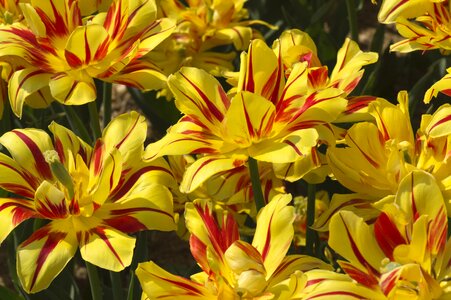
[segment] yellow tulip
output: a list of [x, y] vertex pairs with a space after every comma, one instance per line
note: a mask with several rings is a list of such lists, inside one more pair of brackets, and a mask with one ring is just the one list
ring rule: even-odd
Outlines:
[[48, 223], [36, 231], [17, 248], [17, 271], [24, 290], [30, 293], [35, 293], [46, 288], [72, 258], [79, 247], [83, 260], [103, 268], [114, 271], [121, 271], [131, 263], [136, 239], [127, 235], [142, 230], [156, 229], [166, 231], [175, 230], [176, 226], [174, 219], [171, 194], [162, 183], [172, 176], [165, 162], [161, 160], [145, 163], [135, 158], [142, 155], [144, 141], [146, 137], [146, 124], [144, 118], [133, 112], [116, 117], [105, 129], [102, 136], [92, 148], [63, 126], [53, 123], [49, 127], [54, 137], [54, 143], [45, 131], [34, 129], [16, 129], [3, 135], [0, 139], [0, 143], [8, 150], [12, 157], [0, 153], [0, 187], [16, 195], [14, 198], [0, 198], [0, 219], [3, 225], [0, 230], [0, 241], [4, 240], [11, 231], [22, 222], [31, 218], [45, 219]]

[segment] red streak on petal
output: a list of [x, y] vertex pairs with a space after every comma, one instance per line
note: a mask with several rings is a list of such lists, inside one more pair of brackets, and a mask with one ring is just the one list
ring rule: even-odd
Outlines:
[[34, 141], [25, 134], [19, 131], [15, 130], [11, 131], [14, 133], [23, 141], [30, 151], [35, 161], [35, 166], [40, 176], [44, 179], [49, 179], [53, 178], [50, 168], [45, 159], [41, 151]]
[[148, 229], [145, 225], [140, 222], [135, 218], [131, 216], [120, 216], [110, 219], [104, 220], [105, 223], [110, 226], [122, 232], [127, 233], [133, 233], [144, 230]]
[[295, 144], [288, 140], [284, 140], [283, 143], [287, 144], [292, 147], [299, 156], [303, 156], [302, 152], [297, 148]]
[[33, 289], [40, 271], [41, 271], [42, 267], [50, 253], [55, 249], [59, 242], [65, 238], [68, 234], [61, 232], [49, 232], [49, 228], [45, 228], [37, 231], [19, 247], [22, 248], [29, 244], [33, 241], [39, 240], [43, 238], [47, 238], [38, 256], [36, 263], [36, 268], [33, 275], [31, 282], [30, 289]]
[[271, 225], [273, 217], [273, 215], [271, 215], [268, 225], [268, 227], [266, 237], [265, 244], [262, 250], [262, 253], [261, 253], [263, 261], [267, 260], [266, 259], [266, 257], [270, 249], [271, 243]]
[[137, 125], [139, 120], [139, 118], [136, 118], [135, 122], [133, 123], [131, 127], [122, 139], [122, 140], [117, 143], [115, 147], [118, 149], [120, 149], [120, 148], [125, 141], [129, 138], [131, 133], [133, 132]]
[[190, 283], [183, 282], [180, 281], [188, 281], [188, 280], [182, 277], [178, 276], [177, 277], [181, 280], [179, 281], [172, 280], [164, 277], [161, 277], [155, 274], [151, 274], [154, 276], [159, 279], [167, 282], [171, 284], [179, 287], [186, 291], [188, 293], [184, 295], [188, 295], [194, 296], [199, 295], [203, 295], [203, 293], [195, 287], [192, 285], [200, 285], [196, 283], [191, 281]]
[[89, 229], [89, 234], [94, 234], [101, 238], [102, 240], [107, 246], [119, 262], [123, 268], [124, 267], [125, 267], [120, 257], [112, 245], [105, 233], [105, 228], [99, 227], [97, 227], [90, 230]]
[[85, 52], [85, 64], [89, 64], [91, 60], [91, 52], [87, 36], [87, 29], [85, 26], [84, 30], [84, 34]]
[[449, 115], [444, 118], [443, 118], [437, 122], [429, 129], [428, 133], [429, 135], [431, 131], [436, 127], [441, 124], [445, 123], [449, 121], [451, 121], [451, 115]]
[[253, 62], [252, 58], [253, 54], [253, 47], [252, 42], [249, 47], [248, 67], [247, 74], [247, 79], [245, 83], [244, 90], [251, 92], [253, 92], [255, 91], [255, 87], [253, 75]]
[[101, 140], [97, 140], [97, 141], [94, 148], [93, 155], [94, 169], [94, 173], [95, 175], [99, 175], [101, 171], [102, 163], [104, 152], [104, 145], [102, 141]]
[[248, 112], [244, 101], [243, 94], [241, 94], [241, 98], [243, 106], [243, 109], [245, 117], [247, 128], [249, 135], [251, 139], [257, 136], [256, 132], [254, 130], [253, 125], [250, 119], [249, 113]]
[[383, 251], [386, 256], [392, 261], [394, 260], [393, 256], [393, 252], [395, 248], [399, 245], [403, 244], [407, 244], [407, 243], [395, 225], [386, 213], [382, 212], [377, 219], [374, 225], [374, 233], [377, 241], [380, 247]]
[[[220, 122], [223, 120], [224, 116], [222, 112], [216, 107], [214, 103], [210, 101], [208, 97], [200, 90], [198, 86], [197, 86], [191, 81], [182, 73], [180, 71], [180, 73], [185, 80], [194, 88], [203, 101], [207, 106], [209, 113], [212, 113], [216, 119]], [[218, 87], [219, 90], [222, 87]]]
[[83, 65], [83, 61], [75, 54], [66, 49], [65, 48], [64, 54], [67, 62], [70, 66], [71, 68], [75, 69], [80, 67]]

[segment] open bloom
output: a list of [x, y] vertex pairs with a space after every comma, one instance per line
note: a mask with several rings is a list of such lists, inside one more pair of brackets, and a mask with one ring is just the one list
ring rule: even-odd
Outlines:
[[45, 289], [73, 257], [78, 248], [83, 259], [97, 266], [114, 271], [121, 271], [131, 263], [135, 239], [127, 234], [143, 230], [154, 229], [167, 231], [175, 229], [171, 195], [168, 189], [159, 183], [165, 181], [171, 174], [163, 160], [145, 163], [137, 159], [142, 155], [144, 142], [146, 135], [146, 124], [144, 118], [133, 112], [116, 117], [105, 129], [102, 136], [92, 148], [63, 126], [53, 123], [49, 127], [54, 137], [54, 143], [45, 131], [34, 129], [16, 129], [3, 135], [0, 139], [0, 143], [8, 150], [12, 157], [0, 153], [0, 187], [18, 196], [0, 199], [0, 219], [2, 223], [0, 230], [0, 241], [4, 240], [11, 230], [27, 219], [34, 218], [46, 220], [47, 224], [36, 231], [17, 248], [17, 272], [25, 291], [33, 293]]
[[96, 100], [96, 91], [93, 78], [97, 78], [106, 81], [131, 85], [144, 90], [158, 88], [163, 84], [166, 78], [151, 64], [138, 59], [150, 51], [171, 33], [174, 28], [173, 22], [167, 19], [156, 19], [156, 6], [153, 0], [114, 0], [107, 12], [99, 13], [91, 18], [83, 20], [76, 0], [58, 0], [44, 1], [32, 0], [31, 3], [20, 3], [28, 27], [20, 23], [0, 27], [0, 61], [11, 62], [15, 71], [9, 81], [9, 96], [14, 113], [20, 117], [24, 103], [36, 108], [45, 107], [54, 99], [68, 105], [79, 105]]
[[344, 271], [356, 281], [382, 294], [388, 299], [449, 299], [451, 295], [451, 243], [447, 238], [447, 231], [448, 225], [444, 201], [434, 177], [423, 171], [414, 171], [402, 180], [396, 196], [391, 196], [392, 200], [382, 208], [382, 212], [373, 225], [367, 225], [359, 216], [349, 211], [342, 211], [331, 218], [329, 245], [347, 261], [338, 261]]
[[379, 21], [386, 24], [395, 23], [398, 31], [406, 39], [394, 44], [389, 48], [393, 51], [408, 52], [418, 50], [424, 50], [439, 49], [446, 52], [451, 50], [451, 17], [450, 4], [448, 0], [418, 0], [414, 1], [396, 0], [383, 0], [381, 8], [378, 17]]
[[347, 188], [362, 195], [367, 195], [368, 199], [378, 200], [382, 197], [395, 194], [402, 179], [413, 170], [424, 170], [432, 174], [438, 182], [450, 214], [451, 210], [450, 158], [451, 154], [451, 106], [447, 104], [441, 106], [431, 115], [427, 114], [423, 115], [420, 127], [415, 137], [411, 126], [408, 109], [407, 92], [400, 92], [398, 96], [398, 106], [394, 105], [383, 99], [379, 99], [369, 104], [368, 111], [373, 118], [373, 122], [362, 122], [354, 125], [349, 129], [344, 141], [335, 147], [330, 147], [327, 152], [328, 161], [335, 177]]
[[[260, 20], [250, 20], [248, 10], [244, 7], [245, 0], [188, 1], [172, 0], [159, 0], [159, 12], [162, 17], [168, 17], [176, 21], [177, 26], [171, 36], [152, 51], [144, 57], [155, 64], [167, 75], [173, 74], [183, 66], [190, 66], [202, 69], [216, 76], [222, 76], [225, 71], [234, 71], [233, 61], [237, 50], [241, 51], [248, 47], [251, 39], [260, 38], [261, 34], [250, 26], [257, 24], [272, 27], [267, 23]], [[164, 95], [168, 98], [172, 97], [171, 93], [166, 89], [160, 91], [160, 95]], [[234, 46], [224, 53], [224, 49], [218, 50], [220, 46]]]
[[[231, 215], [220, 211], [212, 212], [210, 204], [205, 201], [197, 201], [187, 204], [185, 216], [188, 229], [191, 234], [190, 241], [191, 251], [203, 272], [192, 275], [191, 280], [170, 274], [152, 262], [139, 264], [136, 272], [147, 299], [254, 299], [311, 299], [326, 299], [332, 295], [347, 296], [350, 288], [355, 288], [354, 292], [355, 298], [362, 297], [362, 291], [353, 283], [338, 274], [325, 270], [311, 270], [320, 268], [331, 269], [325, 263], [315, 258], [302, 255], [291, 255], [285, 256], [292, 241], [294, 233], [292, 224], [294, 219], [293, 207], [287, 206], [291, 197], [287, 195], [278, 195], [259, 212], [254, 238], [251, 244], [239, 239], [238, 227]], [[328, 277], [333, 278], [328, 284]], [[340, 282], [341, 290], [337, 287]]]
[[274, 49], [269, 48], [262, 40], [252, 40], [247, 54], [242, 55], [242, 64], [239, 75], [238, 86], [232, 93], [226, 94], [219, 82], [205, 71], [185, 67], [168, 79], [168, 83], [176, 99], [176, 105], [184, 115], [178, 123], [170, 128], [166, 136], [146, 149], [146, 157], [151, 158], [165, 155], [188, 154], [205, 154], [187, 169], [180, 189], [190, 192], [214, 174], [244, 165], [249, 157], [271, 163], [291, 163], [304, 158], [318, 160], [313, 150], [317, 145], [319, 136], [316, 126], [330, 123], [345, 109], [347, 102], [343, 97], [354, 88], [361, 76], [360, 67], [376, 59], [375, 55], [361, 53], [356, 44], [348, 40], [339, 53], [339, 61], [329, 80], [326, 67], [310, 67], [314, 54], [308, 51], [293, 64], [288, 72], [280, 53], [285, 53], [289, 50], [306, 49], [296, 45], [286, 50], [282, 50], [283, 44], [276, 43]]

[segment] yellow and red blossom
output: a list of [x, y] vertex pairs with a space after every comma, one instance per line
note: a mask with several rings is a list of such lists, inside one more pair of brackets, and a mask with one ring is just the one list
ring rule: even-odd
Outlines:
[[380, 9], [378, 17], [379, 21], [386, 24], [395, 23], [398, 31], [405, 39], [390, 46], [390, 50], [394, 51], [407, 52], [418, 50], [425, 50], [439, 49], [444, 52], [451, 51], [451, 17], [450, 4], [448, 0], [438, 0], [440, 1], [430, 0], [409, 1], [403, 0], [384, 0]]
[[[187, 192], [192, 191], [214, 174], [243, 166], [249, 157], [262, 161], [273, 163], [291, 163], [303, 158], [314, 159], [318, 157], [314, 153], [319, 137], [316, 126], [329, 124], [345, 109], [347, 101], [343, 97], [352, 90], [362, 75], [360, 67], [375, 60], [376, 55], [362, 53], [356, 44], [348, 40], [340, 51], [338, 67], [333, 71], [330, 80], [324, 76], [327, 67], [313, 68], [309, 67], [309, 62], [303, 61], [294, 64], [288, 78], [285, 78], [285, 69], [281, 54], [282, 45], [271, 49], [262, 40], [253, 40], [249, 48], [248, 54], [242, 54], [241, 68], [237, 87], [232, 94], [226, 94], [219, 82], [204, 71], [185, 67], [168, 79], [168, 84], [176, 99], [176, 105], [181, 112], [185, 114], [178, 123], [171, 127], [166, 136], [152, 145], [146, 152], [147, 159], [164, 155], [195, 154], [206, 154], [187, 169], [182, 184], [182, 189]], [[316, 162], [309, 165], [317, 168], [320, 164], [318, 158]], [[292, 34], [297, 36], [298, 32], [286, 32], [283, 36]]]
[[109, 270], [121, 271], [131, 263], [136, 238], [126, 235], [137, 231], [153, 229], [168, 231], [176, 229], [170, 192], [163, 184], [172, 176], [166, 163], [162, 160], [145, 163], [136, 158], [142, 155], [147, 126], [143, 117], [134, 112], [116, 117], [105, 129], [102, 136], [92, 148], [63, 126], [53, 123], [49, 127], [54, 137], [53, 144], [47, 132], [36, 129], [15, 129], [3, 135], [0, 141], [13, 157], [0, 153], [0, 187], [16, 195], [15, 198], [0, 198], [0, 217], [3, 225], [0, 234], [0, 241], [3, 241], [12, 230], [23, 221], [32, 218], [44, 219], [51, 222], [36, 231], [17, 248], [17, 273], [26, 292], [34, 293], [46, 288], [71, 259], [79, 247], [83, 259], [93, 264]]
[[240, 240], [237, 225], [231, 215], [219, 210], [213, 211], [209, 202], [198, 200], [187, 204], [185, 216], [187, 227], [191, 234], [190, 241], [191, 251], [203, 272], [193, 275], [188, 279], [170, 274], [152, 262], [139, 264], [136, 272], [144, 292], [143, 297], [147, 299], [157, 299], [161, 298], [174, 299], [181, 297], [188, 299], [314, 299], [326, 299], [333, 295], [344, 297], [349, 295], [349, 299], [360, 299], [365, 295], [376, 295], [371, 290], [351, 282], [349, 277], [329, 271], [330, 267], [316, 258], [300, 255], [291, 255], [285, 256], [292, 241], [294, 233], [292, 224], [294, 219], [293, 207], [287, 205], [292, 197], [288, 195], [279, 195], [272, 199], [259, 213], [254, 238], [251, 244]]
[[107, 12], [102, 12], [87, 20], [83, 20], [76, 0], [52, 0], [48, 2], [34, 0], [20, 5], [28, 27], [20, 23], [0, 27], [0, 60], [11, 63], [15, 71], [9, 82], [9, 95], [13, 112], [20, 117], [24, 103], [34, 107], [45, 107], [54, 99], [68, 105], [79, 105], [96, 100], [96, 91], [93, 79], [97, 78], [106, 81], [131, 85], [144, 90], [153, 89], [161, 87], [166, 78], [154, 65], [138, 59], [155, 47], [170, 34], [174, 28], [173, 22], [167, 19], [156, 19], [156, 6], [153, 0], [114, 0]]
[[353, 125], [349, 130], [342, 145], [329, 147], [327, 153], [327, 159], [334, 175], [342, 184], [352, 191], [359, 193], [370, 202], [378, 200], [383, 197], [395, 194], [402, 179], [413, 170], [424, 170], [432, 174], [437, 180], [442, 191], [449, 214], [451, 213], [451, 187], [449, 183], [450, 177], [449, 169], [451, 148], [451, 106], [447, 104], [441, 106], [431, 115], [426, 114], [422, 116], [420, 128], [414, 136], [409, 117], [406, 92], [400, 92], [398, 96], [398, 107], [383, 99], [379, 99], [370, 103], [368, 111], [373, 118], [373, 122], [363, 122]]
[[348, 261], [339, 261], [343, 270], [356, 281], [385, 295], [387, 299], [397, 299], [402, 296], [414, 297], [414, 299], [448, 299], [451, 291], [449, 280], [451, 273], [451, 264], [449, 252], [451, 243], [447, 238], [447, 229], [448, 225], [445, 205], [438, 184], [431, 175], [423, 171], [413, 171], [401, 181], [396, 197], [391, 195], [393, 203], [384, 204], [381, 213], [373, 225], [367, 225], [362, 218], [349, 211], [341, 211], [334, 215], [331, 219], [329, 245], [339, 254]]

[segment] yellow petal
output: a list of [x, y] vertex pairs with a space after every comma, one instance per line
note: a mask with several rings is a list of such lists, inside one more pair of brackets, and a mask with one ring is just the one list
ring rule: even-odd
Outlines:
[[82, 79], [78, 80], [71, 76], [65, 73], [59, 73], [51, 79], [49, 84], [51, 93], [54, 98], [60, 102], [67, 105], [81, 105], [90, 102], [94, 101], [96, 98], [96, 90], [95, 85], [93, 79], [85, 75]]
[[58, 223], [54, 221], [38, 230], [20, 245], [17, 252], [17, 272], [20, 280], [25, 291], [29, 293], [35, 293], [47, 288], [53, 280], [64, 268], [74, 255], [77, 249], [77, 241], [75, 233], [71, 229], [71, 223], [67, 221], [58, 221]]
[[0, 138], [0, 142], [8, 151], [16, 162], [20, 165], [22, 169], [27, 170], [32, 177], [36, 177], [38, 182], [45, 179], [54, 179], [49, 166], [45, 159], [43, 153], [49, 150], [53, 150], [53, 146], [49, 136], [45, 131], [37, 129], [15, 129], [6, 133]]
[[261, 254], [267, 274], [267, 278], [271, 277], [284, 258], [291, 244], [294, 234], [293, 224], [294, 218], [294, 208], [291, 206], [287, 206], [291, 200], [291, 196], [287, 194], [275, 196], [259, 213], [257, 217], [257, 225], [252, 244]]
[[180, 185], [180, 190], [185, 193], [188, 193], [194, 190], [198, 187], [204, 182], [212, 176], [221, 172], [233, 169], [244, 165], [247, 160], [247, 157], [243, 155], [238, 155], [230, 157], [222, 155], [210, 155], [201, 158], [197, 160], [191, 165], [186, 169], [183, 179]]
[[[22, 115], [23, 104], [27, 101], [27, 97], [28, 98], [40, 97], [34, 94], [38, 93], [42, 89], [49, 85], [49, 81], [52, 75], [41, 70], [31, 68], [27, 68], [14, 72], [9, 81], [8, 92], [9, 90], [9, 97], [12, 109], [15, 114], [20, 118]], [[47, 105], [50, 104], [51, 100], [47, 98]]]
[[24, 199], [6, 198], [0, 198], [0, 221], [2, 225], [0, 228], [0, 243], [2, 243], [12, 230], [22, 222], [26, 220], [35, 216], [36, 214], [34, 209], [34, 205], [33, 201], [28, 200]]
[[[117, 272], [121, 271], [126, 267], [130, 265], [132, 258], [136, 240], [133, 238], [109, 226], [94, 226], [87, 231], [82, 228], [76, 228], [79, 232], [80, 253], [83, 259], [95, 265], [105, 269]], [[84, 220], [85, 226], [96, 225], [92, 219], [95, 217], [91, 217]]]
[[365, 223], [363, 219], [359, 217], [352, 212], [348, 211], [340, 211], [332, 217], [329, 227], [330, 232], [329, 241], [329, 245], [338, 253], [350, 262], [350, 264], [366, 274], [370, 277], [378, 277], [381, 262], [385, 257], [376, 240], [372, 229]]
[[158, 299], [162, 298], [171, 299], [185, 299], [189, 300], [202, 299], [217, 299], [217, 296], [203, 285], [194, 282], [182, 277], [174, 275], [161, 268], [151, 261], [151, 262], [142, 263], [138, 264], [138, 267], [136, 271], [136, 275], [139, 280], [144, 293], [146, 293], [147, 299]]

